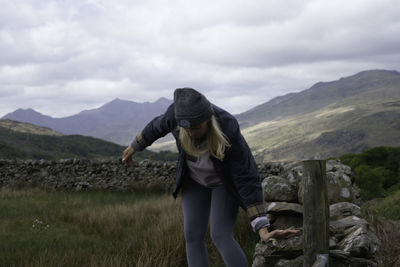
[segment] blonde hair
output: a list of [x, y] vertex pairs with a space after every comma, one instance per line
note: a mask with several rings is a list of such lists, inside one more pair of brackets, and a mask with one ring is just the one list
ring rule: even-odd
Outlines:
[[214, 116], [211, 116], [211, 120], [210, 120], [206, 139], [207, 141], [207, 146], [204, 148], [199, 148], [194, 139], [190, 137], [186, 130], [179, 128], [179, 139], [183, 148], [187, 154], [192, 155], [190, 156], [198, 157], [205, 153], [209, 151], [210, 155], [222, 161], [225, 155], [225, 150], [231, 146], [226, 136], [220, 128], [219, 124]]

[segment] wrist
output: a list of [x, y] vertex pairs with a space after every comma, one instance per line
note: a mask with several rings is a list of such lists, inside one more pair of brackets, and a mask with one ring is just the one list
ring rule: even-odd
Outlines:
[[269, 232], [267, 227], [263, 227], [259, 229], [258, 232], [258, 233], [262, 234], [260, 233], [264, 234], [268, 234]]
[[264, 228], [260, 228], [258, 231], [259, 235], [261, 240], [266, 241], [271, 238], [271, 234], [266, 227], [262, 227]]
[[251, 221], [251, 226], [253, 227], [253, 231], [257, 233], [261, 228], [268, 227], [270, 226], [269, 220], [268, 220], [267, 216], [261, 216], [256, 218]]

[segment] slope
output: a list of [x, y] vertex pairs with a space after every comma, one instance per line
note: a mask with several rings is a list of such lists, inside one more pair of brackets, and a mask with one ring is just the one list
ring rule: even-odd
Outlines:
[[[400, 86], [400, 74], [395, 71], [365, 71], [350, 77], [327, 83], [318, 83], [308, 90], [292, 95], [285, 100], [279, 103], [271, 101], [239, 116], [241, 125], [251, 125], [242, 131], [250, 146], [259, 159], [266, 161], [296, 159], [303, 159], [315, 157], [331, 157], [350, 152], [360, 152], [368, 148], [381, 145], [394, 146], [399, 145], [400, 135]], [[268, 119], [261, 121], [263, 117]]]

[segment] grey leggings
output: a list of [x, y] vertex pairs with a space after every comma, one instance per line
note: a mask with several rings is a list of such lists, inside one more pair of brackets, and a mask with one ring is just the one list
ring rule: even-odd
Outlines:
[[182, 206], [184, 218], [184, 232], [186, 243], [186, 251], [188, 263], [190, 267], [203, 267], [208, 266], [208, 259], [205, 241], [205, 236], [207, 231], [209, 218], [210, 220], [210, 231], [212, 240], [222, 257], [225, 264], [229, 267], [241, 267], [248, 266], [246, 257], [240, 246], [233, 237], [233, 232], [238, 210], [238, 206], [232, 199], [223, 186], [212, 189], [203, 186], [199, 184], [191, 179], [187, 179], [182, 189]]

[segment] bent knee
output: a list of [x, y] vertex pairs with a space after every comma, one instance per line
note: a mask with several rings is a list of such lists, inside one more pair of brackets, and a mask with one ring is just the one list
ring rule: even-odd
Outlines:
[[223, 231], [213, 230], [215, 231], [211, 231], [210, 235], [213, 242], [217, 247], [224, 246], [224, 244], [231, 242], [233, 239], [233, 233], [228, 231]]

